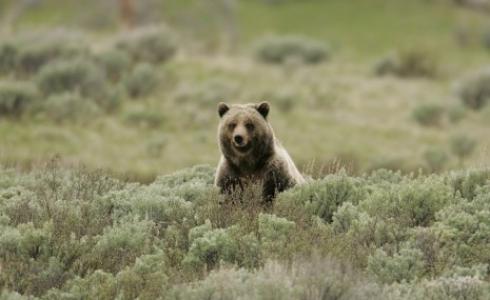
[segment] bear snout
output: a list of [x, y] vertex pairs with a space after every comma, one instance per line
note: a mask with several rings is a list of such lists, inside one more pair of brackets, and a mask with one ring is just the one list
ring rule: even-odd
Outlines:
[[238, 134], [234, 136], [234, 141], [237, 145], [241, 146], [243, 144], [244, 140], [244, 138], [240, 135]]

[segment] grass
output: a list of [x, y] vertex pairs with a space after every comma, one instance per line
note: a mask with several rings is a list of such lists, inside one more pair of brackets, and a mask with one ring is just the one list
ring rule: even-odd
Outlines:
[[[468, 117], [456, 125], [445, 123], [439, 128], [422, 128], [412, 120], [411, 114], [414, 107], [427, 102], [434, 102], [444, 106], [453, 101], [449, 81], [443, 80], [405, 80], [393, 78], [377, 78], [363, 73], [362, 68], [352, 67], [346, 70], [343, 62], [334, 62], [317, 67], [301, 69], [291, 76], [280, 69], [258, 65], [249, 61], [243, 61], [239, 67], [229, 67], [226, 60], [214, 59], [185, 58], [172, 62], [160, 71], [172, 79], [154, 95], [144, 99], [125, 104], [120, 112], [113, 115], [100, 117], [83, 126], [67, 123], [60, 128], [57, 124], [40, 120], [17, 123], [5, 120], [0, 123], [3, 142], [0, 148], [1, 161], [24, 163], [45, 159], [57, 154], [70, 160], [79, 160], [91, 167], [107, 169], [148, 179], [157, 175], [200, 163], [215, 164], [219, 156], [215, 135], [218, 122], [215, 104], [211, 103], [200, 105], [197, 122], [173, 100], [171, 90], [176, 88], [177, 82], [188, 82], [191, 87], [208, 78], [215, 78], [239, 86], [238, 98], [229, 101], [239, 102], [257, 98], [260, 91], [280, 88], [285, 82], [297, 92], [307, 94], [319, 86], [324, 89], [315, 103], [305, 95], [300, 98], [291, 112], [281, 112], [273, 102], [270, 119], [278, 136], [300, 166], [304, 167], [313, 161], [326, 162], [349, 153], [363, 171], [370, 168], [371, 163], [388, 155], [405, 160], [413, 171], [423, 166], [422, 153], [426, 147], [433, 146], [448, 147], [449, 137], [457, 132], [467, 132], [478, 140], [477, 154], [468, 161], [468, 167], [488, 163], [488, 159], [480, 160], [487, 156], [490, 145], [486, 137], [484, 114], [470, 112]], [[127, 123], [124, 118], [125, 113], [140, 110], [152, 111], [163, 116], [164, 121], [156, 127], [146, 128]], [[149, 143], [161, 136], [166, 139], [159, 156], [148, 151]]]
[[[466, 161], [467, 166], [488, 165], [487, 113], [468, 112], [458, 125], [444, 119], [438, 128], [421, 128], [412, 120], [411, 113], [415, 107], [427, 103], [450, 107], [459, 101], [454, 94], [454, 85], [464, 74], [469, 73], [490, 61], [490, 53], [476, 43], [463, 47], [458, 46], [454, 38], [455, 30], [461, 26], [471, 29], [474, 39], [489, 22], [485, 15], [453, 6], [446, 1], [427, 1], [375, 0], [351, 2], [338, 0], [326, 1], [290, 1], [276, 5], [264, 5], [262, 1], [240, 1], [237, 9], [240, 33], [240, 50], [232, 55], [199, 53], [192, 46], [197, 43], [182, 36], [179, 56], [157, 70], [160, 77], [157, 92], [136, 101], [126, 101], [117, 112], [97, 117], [81, 124], [68, 122], [60, 125], [45, 119], [23, 120], [19, 122], [0, 120], [0, 162], [28, 165], [59, 155], [69, 161], [79, 161], [92, 168], [102, 168], [147, 181], [160, 174], [203, 163], [216, 164], [219, 154], [215, 137], [218, 120], [215, 106], [219, 101], [244, 102], [267, 100], [268, 95], [284, 90], [292, 96], [292, 111], [280, 111], [280, 103], [272, 102], [271, 121], [276, 133], [302, 169], [314, 162], [326, 165], [337, 159], [348, 159], [361, 173], [387, 161], [403, 161], [399, 168], [410, 171], [425, 167], [423, 154], [427, 148], [436, 147], [448, 149], [450, 136], [463, 132], [478, 140], [476, 153]], [[252, 61], [251, 47], [256, 39], [271, 33], [278, 34], [303, 34], [331, 44], [333, 48], [332, 60], [318, 66], [265, 66]], [[392, 51], [413, 46], [424, 48], [435, 54], [441, 71], [436, 79], [399, 79], [395, 77], [374, 77], [372, 67], [375, 60]], [[25, 12], [15, 28], [29, 30], [35, 27], [65, 26], [79, 26], [79, 3], [74, 1], [46, 1]], [[200, 102], [199, 95], [186, 106], [179, 103], [175, 96], [178, 90], [192, 90], [209, 81], [216, 81], [233, 88], [225, 98], [211, 90], [209, 103]], [[184, 32], [191, 30], [182, 20], [185, 13], [192, 15], [207, 7], [190, 0], [180, 2], [166, 1], [165, 20]], [[127, 122], [127, 115], [147, 111], [146, 116], [163, 120], [153, 127]], [[104, 31], [90, 35], [94, 48], [101, 50], [111, 41], [112, 35]], [[451, 157], [447, 168], [456, 167], [456, 161]], [[208, 38], [220, 31], [210, 31]]]

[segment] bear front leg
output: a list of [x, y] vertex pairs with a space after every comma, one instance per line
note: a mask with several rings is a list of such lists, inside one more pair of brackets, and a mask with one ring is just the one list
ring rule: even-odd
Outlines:
[[266, 202], [271, 202], [275, 198], [277, 193], [285, 190], [290, 187], [289, 177], [283, 172], [279, 169], [274, 169], [267, 173], [264, 180], [263, 184], [262, 193], [263, 200]]
[[228, 200], [233, 198], [233, 197], [241, 187], [241, 183], [238, 176], [225, 164], [220, 164], [217, 170], [215, 178], [215, 185], [220, 189], [220, 193], [226, 196]]

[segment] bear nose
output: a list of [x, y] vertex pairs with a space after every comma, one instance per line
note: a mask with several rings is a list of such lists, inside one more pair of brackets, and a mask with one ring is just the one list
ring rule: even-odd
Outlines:
[[234, 137], [234, 141], [239, 145], [241, 145], [243, 142], [243, 137], [240, 135], [235, 135]]

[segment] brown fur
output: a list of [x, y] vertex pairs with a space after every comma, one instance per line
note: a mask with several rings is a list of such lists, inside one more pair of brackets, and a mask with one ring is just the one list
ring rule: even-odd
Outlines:
[[[272, 200], [277, 193], [285, 190], [297, 184], [301, 184], [305, 181], [287, 152], [275, 137], [271, 126], [267, 120], [269, 105], [266, 101], [259, 104], [227, 105], [221, 102], [218, 107], [218, 112], [221, 118], [218, 130], [218, 141], [222, 155], [216, 171], [215, 185], [220, 188], [222, 193], [231, 194], [244, 189], [249, 183], [262, 185], [262, 195], [265, 200]], [[238, 135], [243, 138], [244, 147], [240, 148], [234, 139]]]

